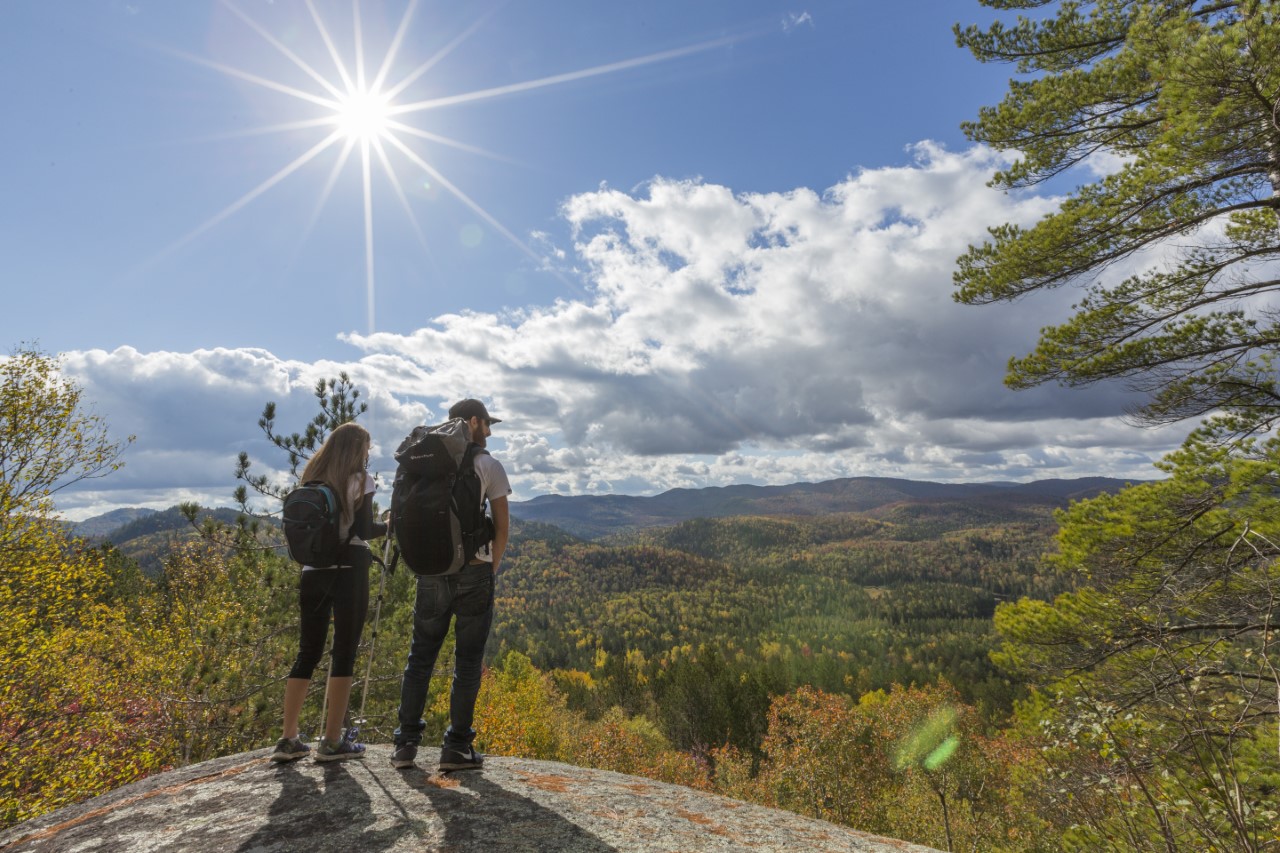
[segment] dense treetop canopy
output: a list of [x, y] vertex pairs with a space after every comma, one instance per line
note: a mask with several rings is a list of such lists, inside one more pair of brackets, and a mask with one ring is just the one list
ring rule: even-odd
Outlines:
[[983, 62], [1010, 62], [1018, 72], [1004, 100], [964, 127], [971, 139], [1021, 155], [992, 182], [1009, 191], [1030, 187], [1060, 176], [1088, 175], [1055, 212], [1029, 228], [1008, 224], [991, 229], [991, 239], [959, 258], [956, 299], [973, 305], [1015, 298], [1042, 289], [1074, 284], [1084, 291], [1070, 318], [1044, 330], [1034, 352], [1011, 360], [1007, 382], [1017, 388], [1053, 381], [1074, 385], [1120, 377], [1148, 395], [1141, 417], [1156, 424], [1221, 411], [1231, 432], [1239, 434], [1267, 428], [1280, 416], [1280, 393], [1272, 367], [1280, 336], [1273, 294], [1280, 282], [1280, 201], [1280, 5], [1275, 2], [980, 0], [991, 9], [1031, 11], [1012, 22], [956, 29], [957, 40]]

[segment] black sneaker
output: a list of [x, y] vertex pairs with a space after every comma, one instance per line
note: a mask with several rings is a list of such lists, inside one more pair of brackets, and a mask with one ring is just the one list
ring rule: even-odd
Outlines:
[[484, 758], [471, 746], [459, 749], [444, 746], [441, 751], [439, 767], [442, 770], [452, 770], [481, 769]]
[[417, 750], [416, 744], [405, 744], [397, 747], [391, 757], [392, 766], [397, 769], [405, 769], [414, 767]]
[[303, 758], [310, 752], [310, 748], [297, 737], [289, 738], [281, 738], [277, 743], [274, 750], [269, 759], [274, 762], [290, 762]]

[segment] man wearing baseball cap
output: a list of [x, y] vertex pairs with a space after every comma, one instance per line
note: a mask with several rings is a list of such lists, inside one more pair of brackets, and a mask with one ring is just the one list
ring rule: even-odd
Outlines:
[[401, 769], [412, 767], [425, 725], [422, 715], [428, 695], [430, 679], [439, 651], [453, 620], [455, 633], [455, 668], [450, 690], [450, 724], [444, 735], [439, 767], [443, 770], [480, 769], [483, 758], [472, 746], [476, 733], [472, 726], [480, 683], [483, 655], [493, 618], [495, 577], [499, 572], [509, 533], [508, 496], [513, 492], [503, 466], [484, 449], [493, 424], [500, 423], [478, 399], [464, 399], [450, 407], [449, 418], [467, 420], [472, 446], [468, 451], [480, 482], [481, 507], [487, 500], [495, 532], [491, 541], [476, 551], [475, 557], [455, 575], [418, 576], [412, 644], [404, 673], [392, 765]]

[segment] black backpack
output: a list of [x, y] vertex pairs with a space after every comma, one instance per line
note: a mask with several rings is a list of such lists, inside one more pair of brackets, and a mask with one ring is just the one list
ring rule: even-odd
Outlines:
[[333, 490], [322, 481], [308, 481], [295, 488], [284, 498], [282, 523], [290, 557], [298, 563], [315, 568], [327, 568], [341, 564], [343, 545], [339, 535], [340, 506]]
[[481, 484], [474, 467], [474, 456], [488, 452], [470, 441], [470, 432], [465, 420], [455, 419], [440, 425], [416, 427], [394, 453], [398, 464], [391, 500], [391, 527], [401, 556], [412, 571], [419, 575], [439, 575], [456, 573], [474, 558], [476, 553], [492, 540], [494, 530], [482, 501]]

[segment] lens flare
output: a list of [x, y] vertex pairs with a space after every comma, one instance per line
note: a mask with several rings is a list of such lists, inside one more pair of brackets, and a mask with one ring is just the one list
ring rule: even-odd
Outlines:
[[931, 771], [939, 769], [951, 759], [960, 745], [960, 740], [954, 732], [958, 714], [955, 708], [945, 705], [934, 709], [927, 718], [913, 728], [898, 744], [895, 755], [895, 766], [899, 771], [918, 766]]

